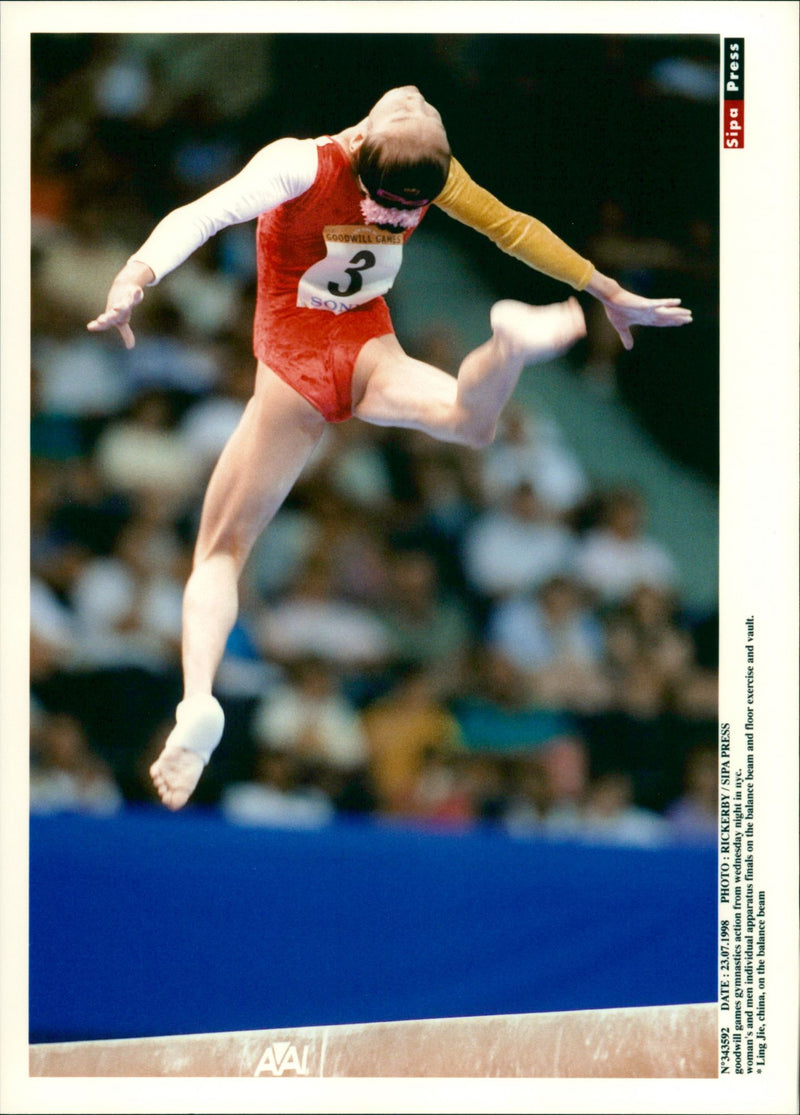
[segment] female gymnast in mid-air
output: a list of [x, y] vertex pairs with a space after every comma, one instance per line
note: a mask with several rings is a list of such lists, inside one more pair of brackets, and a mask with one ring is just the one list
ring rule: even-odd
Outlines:
[[419, 430], [438, 439], [477, 448], [492, 442], [501, 412], [526, 365], [544, 362], [562, 353], [586, 333], [583, 314], [576, 298], [540, 308], [505, 299], [491, 307], [489, 340], [463, 358], [456, 377], [406, 355], [396, 337], [383, 295], [391, 288], [402, 261], [403, 246], [431, 204], [486, 235], [502, 249], [536, 269], [600, 300], [627, 350], [633, 346], [632, 325], [682, 326], [692, 319], [678, 299], [644, 299], [599, 272], [536, 219], [511, 210], [473, 182], [451, 154], [441, 116], [412, 85], [383, 94], [362, 121], [332, 136], [302, 140], [287, 137], [268, 144], [235, 176], [196, 201], [169, 213], [113, 280], [104, 312], [87, 325], [92, 332], [117, 327], [127, 348], [135, 346], [130, 314], [145, 292], [223, 227], [256, 218], [258, 282], [253, 346], [257, 361], [254, 392], [213, 473], [205, 496], [192, 570], [184, 593], [182, 647], [184, 690], [172, 731], [150, 772], [162, 802], [172, 810], [186, 804], [223, 732], [224, 714], [211, 688], [238, 610], [238, 578], [256, 539], [286, 498], [328, 424], [356, 416], [369, 423]]

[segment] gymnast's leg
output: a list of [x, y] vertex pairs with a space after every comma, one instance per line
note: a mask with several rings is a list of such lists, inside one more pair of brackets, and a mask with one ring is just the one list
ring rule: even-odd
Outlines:
[[495, 436], [498, 420], [526, 365], [546, 362], [564, 352], [586, 334], [584, 316], [576, 298], [563, 303], [538, 307], [514, 301], [497, 302], [490, 313], [491, 338], [465, 357], [455, 377], [406, 355], [393, 334], [369, 340], [359, 354], [354, 375], [353, 414], [376, 425], [405, 427], [425, 432], [438, 439], [479, 448], [489, 445]]
[[182, 808], [194, 790], [206, 763], [221, 737], [224, 723], [222, 710], [212, 693], [213, 681], [238, 611], [238, 579], [257, 537], [282, 504], [318, 442], [326, 422], [317, 410], [259, 361], [254, 394], [216, 466], [206, 492], [192, 570], [184, 592], [182, 644], [184, 696], [176, 711], [176, 724], [150, 773], [163, 803], [172, 809]]

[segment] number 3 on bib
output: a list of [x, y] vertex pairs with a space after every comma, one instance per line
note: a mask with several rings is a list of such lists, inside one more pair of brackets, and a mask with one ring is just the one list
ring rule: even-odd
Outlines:
[[298, 285], [297, 306], [326, 310], [339, 314], [359, 306], [385, 293], [391, 288], [402, 262], [403, 236], [364, 226], [326, 226], [323, 231], [326, 249], [326, 257], [314, 264], [304, 273]]
[[352, 296], [356, 294], [362, 289], [363, 281], [361, 272], [376, 267], [376, 258], [373, 252], [368, 250], [361, 250], [349, 261], [351, 265], [344, 270], [351, 280], [347, 289], [342, 290], [336, 282], [328, 282], [328, 291], [332, 294], [344, 297]]

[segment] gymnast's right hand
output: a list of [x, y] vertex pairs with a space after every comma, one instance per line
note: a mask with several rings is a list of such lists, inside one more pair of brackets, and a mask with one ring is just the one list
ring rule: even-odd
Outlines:
[[89, 331], [98, 332], [105, 331], [113, 327], [117, 328], [127, 349], [132, 349], [135, 344], [135, 338], [129, 322], [133, 308], [141, 302], [144, 296], [144, 287], [154, 280], [155, 276], [148, 266], [137, 261], [130, 261], [114, 279], [109, 291], [105, 311], [86, 325]]

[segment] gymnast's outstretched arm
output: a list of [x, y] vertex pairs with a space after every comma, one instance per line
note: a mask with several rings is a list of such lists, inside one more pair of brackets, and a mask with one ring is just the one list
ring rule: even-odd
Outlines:
[[589, 260], [582, 257], [536, 218], [511, 209], [473, 181], [454, 157], [445, 187], [434, 203], [450, 216], [483, 233], [504, 251], [542, 273], [590, 294], [603, 303], [606, 313], [626, 349], [633, 348], [631, 325], [644, 325], [665, 327], [689, 324], [692, 319], [691, 311], [681, 306], [679, 298], [647, 299], [627, 291], [614, 280], [600, 273]]
[[127, 348], [134, 348], [135, 340], [130, 324], [131, 312], [142, 301], [145, 288], [154, 284], [177, 267], [211, 237], [227, 226], [245, 222], [303, 193], [313, 183], [317, 168], [317, 149], [314, 141], [285, 138], [272, 142], [260, 150], [239, 173], [193, 202], [175, 209], [160, 221], [146, 241], [116, 276], [110, 288], [104, 312], [86, 326], [91, 332], [98, 332], [117, 327]]

